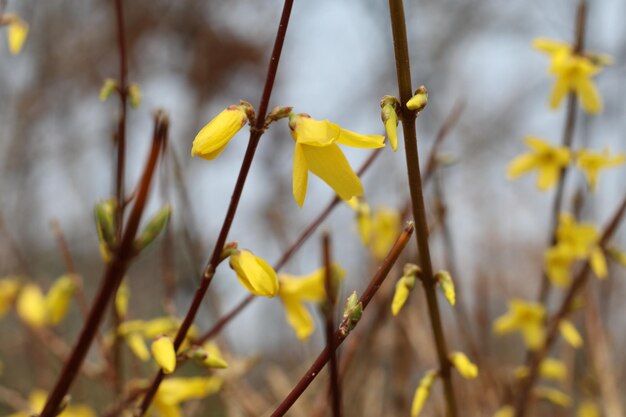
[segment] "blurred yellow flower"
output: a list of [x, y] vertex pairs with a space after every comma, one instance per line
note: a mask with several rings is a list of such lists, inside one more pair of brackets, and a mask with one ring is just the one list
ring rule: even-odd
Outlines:
[[507, 175], [510, 180], [515, 179], [528, 172], [534, 170], [538, 171], [537, 181], [536, 185], [539, 190], [546, 191], [555, 185], [560, 178], [561, 170], [567, 166], [571, 159], [571, 154], [568, 148], [564, 147], [554, 147], [544, 140], [534, 137], [529, 136], [524, 139], [527, 146], [531, 149], [530, 153], [520, 155], [510, 162], [507, 168]]
[[216, 369], [223, 369], [228, 368], [228, 364], [225, 359], [224, 359], [220, 350], [216, 343], [212, 342], [208, 342], [202, 345], [202, 350], [206, 353], [206, 357], [203, 359], [203, 363], [206, 367]]
[[394, 295], [392, 300], [391, 309], [393, 315], [397, 316], [405, 304], [408, 298], [410, 293], [415, 286], [416, 278], [414, 274], [409, 274], [401, 277], [396, 284], [395, 289]]
[[363, 199], [358, 197], [354, 197], [346, 202], [356, 213], [357, 229], [360, 238], [364, 246], [368, 246], [371, 240], [372, 228], [372, 221], [370, 205]]
[[9, 51], [14, 55], [19, 54], [28, 35], [29, 27], [27, 23], [18, 16], [14, 14], [5, 14], [0, 16], [0, 24], [8, 25], [8, 41]]
[[214, 376], [210, 377], [174, 378], [168, 378], [164, 380], [159, 387], [154, 399], [154, 405], [161, 417], [180, 417], [183, 415], [179, 404], [194, 399], [201, 399], [206, 397], [219, 391], [223, 382], [221, 378]]
[[200, 130], [193, 141], [191, 153], [192, 157], [196, 155], [207, 160], [212, 160], [219, 156], [226, 147], [232, 138], [246, 123], [248, 119], [243, 105], [231, 105], [219, 114]]
[[17, 295], [20, 288], [20, 279], [13, 277], [8, 277], [0, 280], [0, 318], [9, 310], [15, 299]]
[[118, 315], [123, 318], [126, 317], [127, 313], [130, 294], [130, 290], [128, 284], [124, 279], [119, 286], [116, 292], [114, 303]]
[[28, 284], [23, 286], [18, 296], [16, 308], [19, 316], [26, 323], [34, 328], [42, 328], [47, 322], [47, 316], [46, 301], [43, 293], [40, 287], [34, 284]]
[[578, 408], [576, 416], [579, 417], [600, 417], [601, 415], [599, 409], [593, 401], [589, 400], [585, 400], [580, 403]]
[[293, 174], [293, 195], [299, 206], [303, 205], [306, 195], [308, 180], [308, 171], [310, 171], [325, 182], [344, 200], [348, 200], [355, 196], [363, 195], [363, 189], [359, 179], [350, 166], [346, 158], [337, 143], [358, 148], [379, 148], [384, 146], [384, 137], [379, 135], [365, 135], [352, 132], [326, 120], [318, 121], [305, 114], [297, 114], [291, 113], [289, 117], [289, 127], [295, 143]]
[[444, 270], [438, 271], [435, 275], [435, 279], [443, 292], [444, 296], [451, 306], [454, 306], [456, 302], [456, 295], [454, 282], [449, 272]]
[[559, 331], [566, 342], [575, 348], [579, 348], [583, 345], [583, 341], [582, 337], [576, 328], [571, 321], [567, 320], [562, 320], [559, 324]]
[[605, 148], [602, 152], [595, 152], [585, 149], [578, 151], [576, 157], [577, 167], [583, 171], [587, 180], [590, 189], [594, 191], [597, 184], [599, 172], [602, 169], [606, 169], [616, 167], [622, 165], [626, 162], [626, 157], [624, 154], [610, 155], [609, 150]]
[[538, 38], [533, 41], [533, 47], [550, 55], [550, 64], [548, 72], [557, 78], [551, 94], [550, 101], [551, 108], [556, 109], [565, 95], [569, 92], [575, 93], [582, 105], [583, 109], [589, 113], [599, 113], [602, 109], [602, 102], [596, 86], [592, 79], [601, 69], [597, 62], [581, 54], [576, 54], [569, 44], [558, 42], [543, 38]]
[[[40, 413], [44, 408], [47, 398], [47, 393], [42, 390], [35, 390], [30, 393], [28, 400], [29, 409], [12, 414], [6, 417], [31, 417]], [[58, 415], [58, 417], [96, 417], [95, 413], [89, 406], [83, 405], [72, 405], [70, 404], [61, 411]]]
[[553, 285], [563, 288], [568, 286], [571, 280], [570, 272], [570, 268], [577, 258], [576, 254], [572, 251], [571, 247], [566, 245], [557, 245], [546, 249], [544, 256], [545, 269], [548, 277]]
[[[564, 363], [558, 359], [550, 358], [545, 358], [541, 363], [539, 367], [539, 375], [543, 378], [551, 380], [560, 381], [564, 381], [567, 377], [567, 369]], [[527, 377], [529, 371], [527, 366], [519, 366], [515, 371], [515, 376], [521, 379]]]
[[253, 294], [261, 296], [272, 297], [277, 294], [279, 287], [277, 275], [273, 268], [264, 260], [252, 254], [249, 250], [241, 250], [230, 256], [230, 266], [235, 271], [240, 283], [249, 291]]
[[376, 209], [371, 222], [371, 250], [374, 257], [380, 260], [384, 259], [395, 242], [400, 232], [401, 224], [401, 215], [395, 210], [384, 207], [380, 207]]
[[541, 347], [544, 342], [545, 334], [544, 321], [546, 314], [544, 306], [538, 303], [525, 301], [520, 299], [513, 299], [509, 301], [509, 309], [508, 313], [498, 318], [494, 323], [493, 330], [496, 334], [500, 335], [516, 331], [521, 332], [526, 346], [531, 350], [535, 350]]
[[135, 83], [132, 83], [128, 88], [128, 96], [131, 107], [136, 108], [140, 106], [142, 99], [143, 95], [139, 85]]
[[169, 374], [175, 371], [176, 365], [176, 352], [172, 341], [173, 340], [166, 336], [160, 336], [152, 344], [151, 348], [152, 354], [156, 362], [165, 374]]
[[[285, 308], [287, 320], [295, 332], [298, 340], [307, 340], [313, 332], [315, 327], [313, 318], [305, 306], [304, 302], [320, 302], [326, 299], [325, 280], [325, 268], [323, 267], [305, 276], [298, 276], [283, 274], [279, 275], [279, 287], [278, 294]], [[345, 277], [345, 271], [337, 264], [332, 264], [332, 278], [336, 283]]]
[[494, 417], [513, 417], [514, 415], [514, 409], [513, 407], [509, 405], [504, 405], [506, 406], [503, 406], [499, 409], [496, 412], [493, 416]]
[[64, 275], [57, 279], [49, 290], [45, 299], [45, 307], [47, 310], [49, 324], [55, 325], [59, 324], [66, 315], [75, 292], [76, 286], [71, 276], [69, 275]]
[[430, 395], [432, 387], [436, 379], [439, 375], [438, 370], [430, 370], [423, 376], [419, 383], [418, 387], [415, 392], [412, 404], [411, 411], [411, 417], [417, 417], [420, 413], [424, 406], [426, 401]]
[[544, 399], [550, 402], [555, 405], [565, 408], [571, 406], [571, 398], [566, 394], [555, 388], [545, 386], [541, 386], [534, 389], [534, 393], [536, 397]]
[[473, 363], [469, 359], [464, 353], [460, 352], [452, 352], [449, 356], [450, 360], [454, 366], [463, 378], [468, 379], [475, 379], [478, 375], [478, 367]]

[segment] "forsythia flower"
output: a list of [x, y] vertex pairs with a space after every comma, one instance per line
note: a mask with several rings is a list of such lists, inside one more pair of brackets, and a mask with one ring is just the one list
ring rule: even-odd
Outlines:
[[18, 296], [16, 308], [18, 314], [26, 323], [34, 328], [39, 328], [44, 326], [47, 322], [47, 314], [45, 297], [40, 287], [33, 284], [26, 284], [21, 290]]
[[420, 413], [426, 401], [430, 395], [431, 390], [434, 382], [439, 375], [438, 371], [434, 370], [430, 370], [424, 375], [420, 381], [415, 393], [412, 404], [411, 411], [411, 417], [417, 417]]
[[8, 44], [11, 54], [15, 55], [19, 54], [28, 35], [29, 25], [18, 16], [13, 14], [6, 14], [0, 17], [0, 23], [4, 24], [8, 26]]
[[372, 229], [372, 222], [371, 211], [369, 205], [363, 200], [357, 197], [353, 197], [348, 203], [352, 209], [356, 212], [357, 228], [359, 236], [364, 246], [369, 245], [371, 239]]
[[219, 391], [223, 382], [221, 378], [214, 377], [172, 378], [168, 378], [164, 380], [159, 387], [154, 399], [154, 405], [161, 417], [178, 417], [182, 416], [182, 412], [180, 408], [180, 403], [191, 400], [204, 398]]
[[584, 110], [590, 113], [599, 113], [602, 109], [602, 102], [596, 86], [591, 79], [602, 69], [598, 64], [588, 57], [574, 52], [571, 46], [565, 43], [558, 42], [543, 38], [538, 38], [533, 41], [533, 46], [537, 49], [550, 55], [550, 60], [549, 73], [556, 77], [556, 82], [553, 88], [550, 99], [550, 107], [556, 110], [565, 95], [570, 91], [576, 93], [581, 104]]
[[[301, 277], [285, 274], [279, 275], [279, 285], [278, 294], [284, 305], [287, 319], [288, 322], [294, 330], [299, 340], [306, 340], [312, 333], [314, 329], [314, 322], [311, 315], [305, 306], [303, 302], [320, 302], [326, 299], [325, 282], [325, 268], [322, 267], [308, 275]], [[340, 280], [344, 278], [346, 272], [338, 265], [333, 263], [331, 270], [333, 280]]]
[[[564, 363], [557, 359], [551, 358], [545, 358], [541, 363], [539, 367], [539, 374], [542, 378], [554, 380], [559, 381], [564, 381], [567, 377], [567, 369]], [[519, 366], [515, 371], [515, 376], [519, 379], [527, 377], [529, 372], [528, 367], [524, 366]]]
[[45, 304], [48, 314], [48, 322], [53, 325], [59, 324], [65, 316], [68, 310], [77, 286], [69, 275], [65, 275], [57, 279], [48, 292], [45, 299]]
[[577, 166], [583, 171], [587, 180], [589, 187], [592, 191], [596, 189], [597, 182], [600, 169], [612, 168], [624, 164], [626, 161], [626, 157], [624, 154], [620, 154], [612, 156], [609, 153], [608, 149], [605, 149], [601, 152], [593, 152], [584, 148], [583, 150], [578, 151], [576, 159]]
[[544, 342], [545, 336], [544, 321], [546, 313], [543, 305], [533, 302], [529, 302], [519, 299], [514, 299], [509, 302], [509, 312], [499, 318], [494, 322], [493, 329], [495, 333], [500, 335], [516, 331], [520, 331], [528, 348], [534, 350], [539, 349]]
[[475, 379], [478, 375], [478, 367], [473, 363], [469, 359], [464, 353], [460, 352], [452, 352], [449, 356], [450, 360], [459, 373], [466, 379]]
[[507, 175], [509, 179], [515, 179], [524, 174], [532, 170], [539, 170], [536, 184], [538, 189], [544, 191], [549, 189], [556, 184], [560, 176], [561, 170], [569, 164], [572, 155], [567, 147], [554, 147], [545, 141], [535, 137], [528, 137], [524, 139], [526, 144], [531, 150], [531, 152], [519, 156], [509, 163], [507, 170]]
[[562, 320], [559, 324], [559, 331], [566, 342], [575, 348], [579, 348], [583, 345], [583, 341], [582, 337], [574, 325], [568, 320]]
[[535, 396], [547, 400], [555, 405], [563, 407], [569, 407], [571, 403], [571, 398], [564, 393], [556, 389], [551, 387], [536, 387], [534, 391]]
[[254, 294], [261, 296], [272, 297], [277, 294], [279, 287], [278, 279], [275, 271], [266, 261], [261, 258], [257, 257], [249, 251], [243, 249], [230, 256], [230, 266], [235, 271], [240, 283], [249, 291]]
[[192, 158], [195, 155], [208, 160], [214, 160], [224, 150], [231, 139], [246, 123], [248, 119], [244, 105], [231, 105], [219, 114], [200, 130], [193, 142], [191, 153]]
[[384, 146], [384, 137], [379, 135], [364, 135], [352, 132], [326, 120], [318, 121], [305, 114], [297, 114], [291, 113], [289, 117], [289, 127], [295, 143], [293, 174], [293, 195], [299, 206], [303, 205], [306, 194], [308, 179], [308, 171], [310, 171], [329, 185], [342, 199], [347, 200], [363, 194], [363, 188], [359, 179], [352, 169], [337, 143], [349, 146], [363, 148], [379, 148]]
[[2, 317], [8, 310], [10, 308], [18, 293], [20, 288], [20, 281], [16, 278], [11, 277], [0, 280], [0, 317]]
[[173, 340], [166, 336], [160, 336], [152, 343], [151, 349], [154, 359], [165, 374], [170, 374], [176, 369], [176, 352], [172, 341]]
[[374, 257], [380, 260], [384, 259], [395, 242], [401, 229], [401, 218], [399, 213], [392, 209], [381, 207], [376, 210], [372, 219], [371, 249]]

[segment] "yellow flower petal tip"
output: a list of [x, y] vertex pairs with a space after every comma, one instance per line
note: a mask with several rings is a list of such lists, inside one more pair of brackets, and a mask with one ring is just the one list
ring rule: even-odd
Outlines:
[[460, 352], [454, 352], [449, 355], [449, 359], [462, 377], [466, 379], [473, 379], [477, 378], [478, 374], [478, 367], [473, 363], [469, 359], [464, 353]]
[[531, 149], [531, 152], [518, 156], [507, 165], [507, 178], [513, 180], [533, 170], [538, 170], [537, 182], [536, 185], [539, 190], [544, 191], [551, 189], [558, 181], [560, 177], [562, 169], [566, 167], [570, 162], [571, 158], [571, 153], [567, 147], [554, 147], [544, 140], [534, 137], [527, 137], [525, 140], [526, 145]]
[[225, 109], [200, 130], [194, 140], [192, 145], [191, 156], [198, 156], [204, 159], [212, 160], [218, 157], [224, 150], [230, 141], [234, 136], [246, 123], [248, 119], [244, 107], [233, 105]]
[[243, 250], [230, 256], [230, 266], [235, 271], [240, 283], [249, 291], [256, 295], [268, 297], [273, 297], [278, 293], [279, 287], [278, 279], [275, 271], [266, 261], [246, 250]]
[[162, 336], [153, 341], [151, 348], [152, 354], [155, 360], [164, 373], [167, 374], [174, 372], [176, 365], [176, 354], [172, 340], [166, 336]]
[[617, 167], [623, 165], [626, 161], [626, 155], [623, 154], [611, 155], [608, 149], [605, 149], [601, 152], [595, 152], [587, 149], [583, 149], [577, 152], [576, 159], [577, 167], [582, 170], [586, 178], [590, 190], [594, 191], [597, 185], [599, 173], [602, 170]]
[[558, 42], [543, 38], [533, 40], [533, 46], [542, 52], [547, 53], [550, 57], [549, 73], [555, 77], [556, 81], [549, 100], [550, 108], [557, 109], [564, 97], [570, 92], [575, 93], [585, 111], [592, 114], [599, 113], [602, 109], [602, 102], [596, 86], [592, 78], [600, 72], [604, 63], [610, 62], [610, 57], [594, 54], [580, 54], [575, 52], [569, 44]]
[[329, 185], [344, 201], [363, 194], [363, 188], [360, 180], [350, 166], [345, 156], [337, 144], [362, 148], [378, 148], [384, 146], [384, 136], [376, 135], [363, 135], [341, 128], [337, 125], [326, 120], [318, 121], [305, 114], [296, 114], [292, 113], [289, 117], [289, 127], [295, 143], [293, 171], [293, 197], [301, 208], [305, 200], [308, 181], [308, 172], [310, 171]]
[[3, 22], [8, 25], [8, 43], [10, 54], [16, 55], [20, 53], [26, 40], [29, 30], [29, 25], [18, 16], [13, 14], [5, 14], [2, 18]]

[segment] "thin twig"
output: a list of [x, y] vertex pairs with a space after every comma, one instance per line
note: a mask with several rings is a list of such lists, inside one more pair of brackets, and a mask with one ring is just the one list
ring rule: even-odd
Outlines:
[[[199, 287], [197, 289], [191, 304], [176, 335], [174, 342], [174, 347], [176, 351], [180, 348], [197, 314], [203, 299], [211, 283], [217, 267], [221, 260], [221, 254], [234, 219], [247, 177], [252, 164], [258, 143], [263, 133], [264, 123], [277, 72], [282, 49], [293, 4], [293, 0], [285, 0], [281, 17], [269, 65], [264, 88], [256, 117], [255, 126], [251, 130], [250, 137], [246, 151], [224, 220], [209, 262], [204, 269]], [[164, 376], [163, 372], [159, 371], [153, 380], [137, 412], [139, 416], [145, 414]]]
[[423, 274], [422, 282], [427, 301], [429, 316], [434, 337], [439, 364], [439, 372], [443, 383], [448, 417], [456, 417], [457, 413], [456, 401], [451, 376], [451, 367], [436, 294], [436, 281], [434, 277], [428, 240], [428, 230], [419, 161], [416, 130], [415, 125], [416, 113], [405, 106], [413, 94], [410, 75], [410, 67], [404, 10], [402, 0], [389, 0], [389, 4], [399, 91], [401, 106], [401, 117], [404, 135], [407, 170], [412, 205], [413, 217], [416, 224], [416, 237]]
[[48, 399], [40, 417], [53, 417], [58, 413], [59, 407], [64, 397], [68, 391], [78, 372], [100, 325], [107, 308], [125, 273], [134, 254], [132, 247], [146, 203], [150, 186], [157, 164], [159, 154], [167, 137], [169, 123], [164, 113], [158, 112], [155, 117], [155, 126], [152, 147], [139, 184], [137, 195], [120, 243], [114, 252], [112, 260], [105, 269], [97, 295], [82, 329], [77, 342], [56, 383]]
[[[359, 301], [364, 311], [382, 284], [408, 242], [414, 229], [413, 223], [409, 223], [400, 235], [374, 276]], [[281, 417], [286, 413], [313, 381], [325, 365], [330, 360], [330, 352], [326, 347], [297, 383], [292, 390], [271, 415], [271, 417]], [[339, 329], [335, 334], [336, 342], [336, 346], [339, 347], [350, 333], [349, 331], [345, 331], [351, 323], [349, 317], [345, 317], [340, 324]], [[353, 326], [359, 323], [352, 323]]]

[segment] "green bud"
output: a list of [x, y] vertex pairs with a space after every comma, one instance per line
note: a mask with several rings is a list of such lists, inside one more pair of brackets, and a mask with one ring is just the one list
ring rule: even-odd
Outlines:
[[340, 333], [344, 336], [348, 334], [356, 325], [360, 319], [362, 315], [363, 309], [362, 303], [358, 299], [355, 291], [347, 299], [344, 308], [343, 318], [341, 324], [339, 328]]
[[290, 106], [280, 106], [273, 108], [267, 117], [267, 120], [271, 121], [271, 122], [280, 120], [281, 119], [288, 117], [292, 111], [293, 108]]
[[131, 107], [135, 108], [135, 109], [139, 107], [141, 103], [142, 99], [142, 93], [138, 84], [134, 83], [129, 86], [128, 91], [128, 96], [130, 103]]
[[222, 250], [220, 258], [222, 261], [237, 253], [238, 251], [238, 242], [234, 241], [233, 242], [229, 242], [225, 244], [223, 250]]
[[109, 199], [98, 203], [95, 207], [94, 211], [97, 231], [100, 241], [106, 244], [107, 248], [110, 249], [114, 247], [116, 243], [115, 240], [115, 213], [117, 209], [117, 203], [115, 199]]
[[106, 78], [100, 90], [99, 96], [99, 100], [103, 102], [107, 100], [113, 92], [117, 90], [118, 86], [117, 82], [113, 79], [109, 78]]
[[159, 210], [150, 220], [134, 243], [134, 249], [135, 253], [139, 253], [154, 241], [167, 224], [171, 214], [171, 206], [167, 204]]

